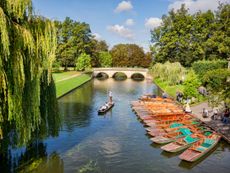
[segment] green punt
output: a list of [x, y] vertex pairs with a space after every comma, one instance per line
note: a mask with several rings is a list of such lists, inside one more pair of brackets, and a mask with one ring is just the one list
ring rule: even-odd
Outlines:
[[[165, 151], [174, 153], [177, 152], [181, 151], [190, 147], [191, 145], [200, 140], [199, 137], [201, 137], [210, 136], [212, 133], [212, 131], [206, 131], [201, 134], [187, 135], [186, 137], [182, 138], [179, 139], [174, 142], [171, 143], [163, 146], [160, 148]], [[202, 136], [203, 135], [205, 136]]]
[[221, 138], [221, 136], [217, 134], [213, 134], [208, 137], [199, 141], [182, 153], [179, 157], [182, 160], [190, 162], [194, 162], [198, 160], [204, 156], [210, 151], [217, 145]]

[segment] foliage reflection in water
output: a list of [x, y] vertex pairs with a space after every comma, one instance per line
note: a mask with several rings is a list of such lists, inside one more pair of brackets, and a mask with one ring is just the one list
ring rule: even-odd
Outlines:
[[[123, 81], [116, 81], [113, 79], [108, 79], [102, 81], [95, 79], [69, 94], [59, 100], [59, 107], [61, 118], [61, 129], [57, 137], [44, 137], [42, 141], [37, 138], [25, 148], [16, 149], [12, 149], [0, 160], [1, 172], [13, 172], [13, 168], [17, 168], [17, 172], [42, 172], [46, 173], [50, 172], [85, 173], [130, 173], [175, 172], [187, 172], [200, 173], [198, 172], [210, 173], [219, 171], [227, 173], [230, 168], [228, 162], [230, 158], [230, 146], [223, 141], [218, 145], [216, 150], [203, 160], [193, 164], [186, 163], [179, 161], [178, 154], [172, 155], [162, 152], [159, 147], [151, 143], [141, 123], [137, 119], [130, 107], [130, 101], [135, 100], [142, 94], [151, 92], [160, 93], [156, 86], [145, 81], [134, 81], [130, 79]], [[97, 111], [98, 107], [104, 103], [108, 98], [108, 92], [110, 89], [113, 93], [116, 106], [104, 116], [98, 116]], [[13, 162], [15, 159], [18, 162], [15, 167]]]

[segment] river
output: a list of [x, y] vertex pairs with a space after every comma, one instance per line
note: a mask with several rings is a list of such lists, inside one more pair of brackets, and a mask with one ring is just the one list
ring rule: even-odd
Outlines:
[[[154, 92], [159, 95], [159, 90], [154, 84], [143, 81], [135, 81], [131, 79], [127, 79], [124, 81], [116, 81], [113, 79], [102, 80], [94, 79], [67, 95], [59, 99], [59, 106], [61, 118], [61, 129], [56, 137], [49, 137], [44, 140], [38, 140], [35, 145], [30, 147], [11, 150], [13, 156], [20, 160], [21, 162], [18, 172], [28, 172], [47, 173], [102, 173], [176, 173], [180, 172], [207, 173], [218, 172], [227, 173], [230, 169], [230, 146], [223, 141], [217, 146], [215, 151], [211, 153], [205, 158], [193, 164], [183, 162], [178, 158], [178, 154], [170, 154], [163, 152], [158, 145], [154, 145], [149, 139], [142, 124], [138, 120], [136, 116], [131, 110], [130, 103], [144, 93]], [[115, 105], [113, 109], [104, 115], [98, 115], [97, 110], [108, 98], [108, 92], [110, 89], [113, 93]], [[13, 170], [1, 161], [0, 169], [8, 172]], [[25, 164], [22, 159], [27, 160], [31, 159], [30, 164]], [[22, 153], [28, 153], [20, 157]]]

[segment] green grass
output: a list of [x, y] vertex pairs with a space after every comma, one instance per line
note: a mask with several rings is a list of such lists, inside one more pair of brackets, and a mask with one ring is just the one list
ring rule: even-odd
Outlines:
[[79, 74], [80, 76], [80, 72], [74, 71], [67, 71], [67, 72], [53, 73], [53, 77], [55, 81], [56, 82], [65, 78], [71, 77], [71, 76]]
[[183, 85], [171, 85], [173, 86], [168, 85], [168, 83], [159, 79], [159, 78], [155, 79], [154, 78], [154, 83], [156, 84], [163, 90], [170, 95], [170, 96], [175, 98], [176, 96], [176, 92], [179, 91], [183, 91], [184, 87]]
[[[75, 88], [76, 88], [84, 83], [89, 80], [90, 80], [91, 77], [89, 75], [83, 74], [84, 75], [77, 76], [63, 81], [57, 82], [55, 82], [56, 86], [56, 89], [57, 97], [59, 97], [74, 89]], [[63, 75], [64, 77], [64, 74]]]
[[[171, 97], [176, 98], [176, 92], [179, 91], [183, 92], [184, 86], [182, 85], [175, 85], [169, 86], [167, 81], [162, 81], [161, 79], [157, 78], [158, 79], [154, 79], [154, 83], [156, 84], [163, 90], [171, 96]], [[198, 99], [195, 103], [191, 104], [194, 105], [192, 106], [197, 105], [203, 102], [207, 101], [207, 97], [201, 96], [203, 95], [198, 95], [198, 96], [197, 100]]]

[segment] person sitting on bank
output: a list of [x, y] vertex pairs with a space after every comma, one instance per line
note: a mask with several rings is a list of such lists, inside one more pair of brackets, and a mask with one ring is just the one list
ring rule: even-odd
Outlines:
[[230, 123], [229, 122], [229, 120], [230, 112], [227, 108], [224, 113], [224, 115], [223, 120], [222, 120], [224, 124]]
[[164, 99], [168, 97], [166, 92], [163, 92], [162, 97], [163, 99], [164, 97]]

